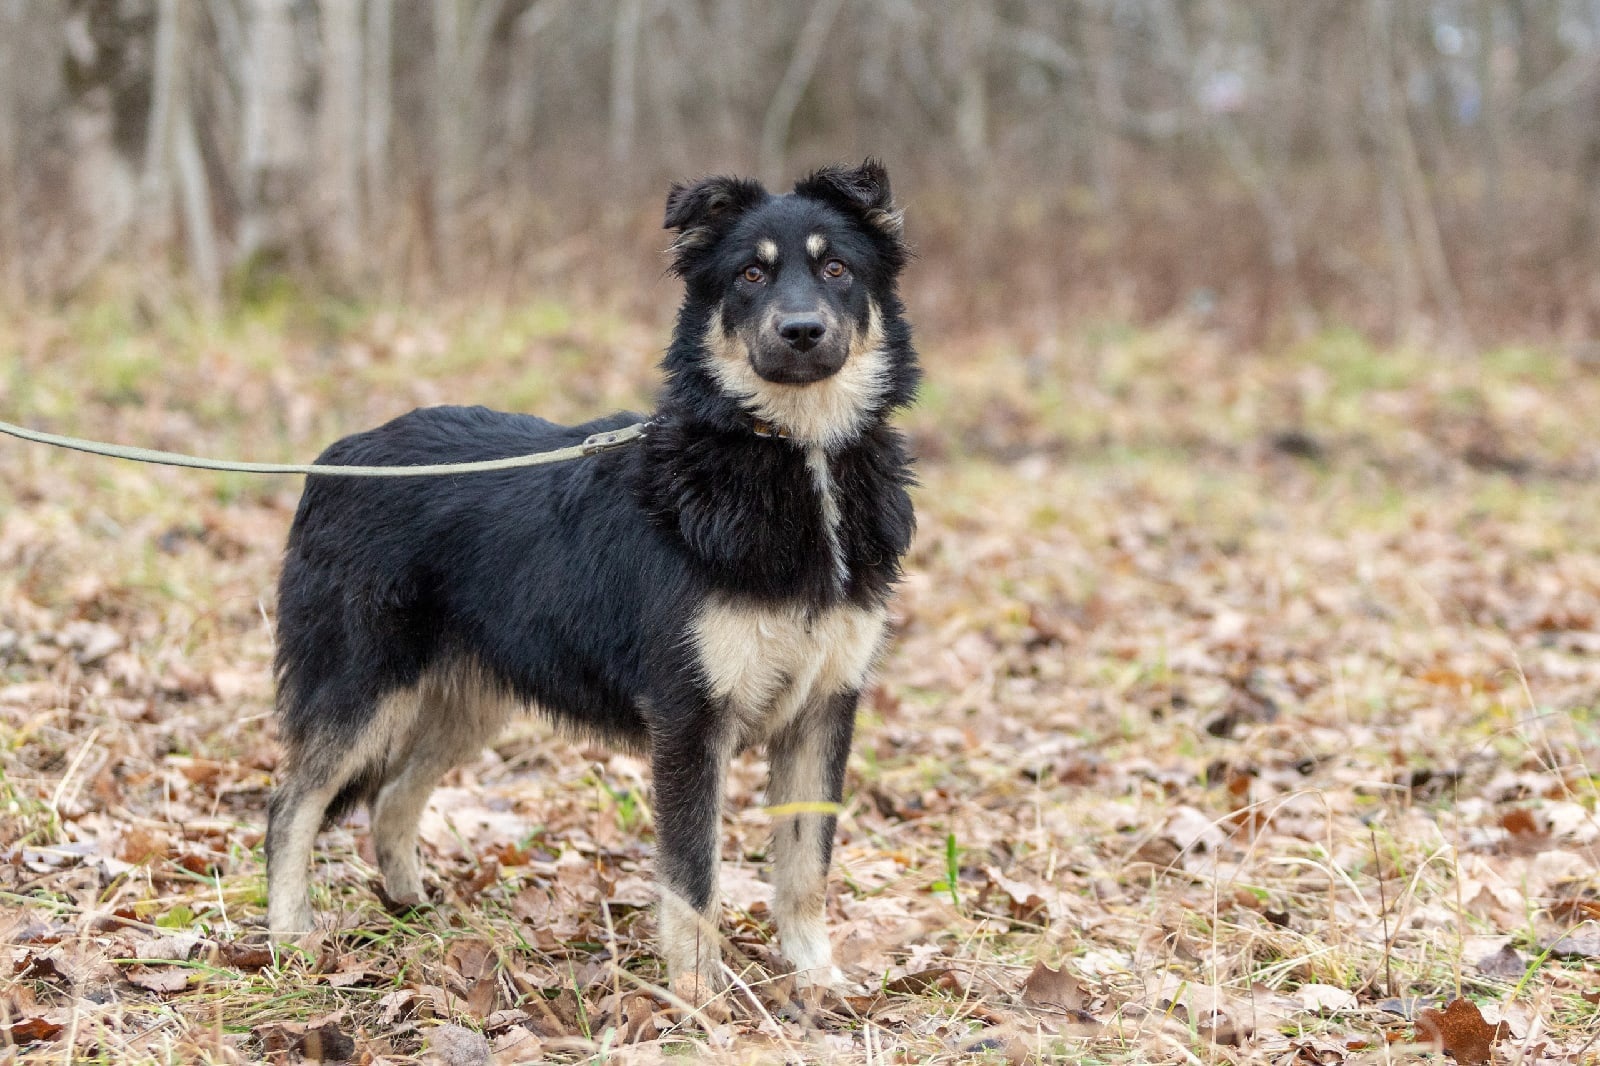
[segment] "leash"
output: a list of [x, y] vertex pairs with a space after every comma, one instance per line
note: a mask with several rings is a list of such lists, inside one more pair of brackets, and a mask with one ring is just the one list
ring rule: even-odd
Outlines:
[[146, 463], [215, 471], [257, 474], [296, 474], [344, 477], [394, 477], [437, 476], [506, 470], [567, 461], [585, 457], [626, 445], [644, 436], [650, 422], [641, 422], [615, 430], [593, 434], [578, 444], [557, 449], [491, 460], [411, 466], [378, 466], [262, 463], [217, 460], [165, 451], [105, 443], [43, 432], [0, 421], [0, 432], [28, 441], [97, 455]]

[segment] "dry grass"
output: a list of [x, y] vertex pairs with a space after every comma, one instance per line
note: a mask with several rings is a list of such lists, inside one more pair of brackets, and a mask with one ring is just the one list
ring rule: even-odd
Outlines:
[[[1493, 351], [1469, 362], [1369, 347], [1337, 334], [1272, 356], [1232, 352], [1201, 332], [1173, 330], [923, 338], [931, 385], [907, 424], [920, 450], [919, 535], [896, 611], [897, 642], [863, 710], [830, 907], [850, 994], [798, 1012], [775, 981], [761, 870], [760, 760], [740, 762], [726, 825], [726, 929], [746, 965], [725, 1017], [675, 1018], [649, 943], [649, 797], [638, 761], [569, 746], [529, 722], [445, 782], [423, 827], [437, 908], [404, 918], [381, 909], [360, 824], [326, 833], [314, 900], [339, 930], [275, 959], [251, 944], [264, 910], [260, 833], [274, 754], [269, 716], [272, 586], [298, 483], [151, 469], [0, 441], [0, 939], [0, 1026], [22, 1059], [122, 1062], [297, 1060], [316, 1043], [364, 1061], [416, 1061], [426, 1043], [484, 1031], [501, 1061], [652, 1061], [697, 1052], [738, 1061], [1383, 1062], [1414, 1055], [1416, 1009], [1464, 995], [1511, 1026], [1494, 1053], [1505, 1061], [1597, 1061], [1600, 707], [1600, 373], [1539, 351]], [[89, 311], [0, 319], [0, 418], [161, 447], [249, 458], [308, 458], [330, 439], [424, 402], [486, 402], [567, 419], [647, 402], [668, 313], [622, 314], [600, 301], [469, 312], [374, 312], [282, 302], [216, 321], [130, 312], [111, 300]]]

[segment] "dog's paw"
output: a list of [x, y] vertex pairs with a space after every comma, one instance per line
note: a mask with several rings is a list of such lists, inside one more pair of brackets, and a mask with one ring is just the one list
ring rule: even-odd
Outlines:
[[794, 972], [780, 976], [769, 985], [774, 995], [774, 1010], [777, 1015], [808, 1028], [827, 1028], [838, 1019], [852, 1017], [853, 1012], [844, 998], [848, 983], [837, 968], [827, 967], [816, 971]]
[[793, 974], [795, 990], [802, 992], [814, 990], [836, 991], [843, 987], [845, 978], [838, 966], [830, 963], [797, 970]]
[[272, 942], [282, 944], [299, 942], [318, 931], [315, 915], [307, 901], [303, 902], [298, 901], [293, 905], [276, 904], [276, 901], [270, 901], [268, 911], [269, 936]]
[[673, 996], [683, 1004], [697, 1010], [714, 1023], [724, 1022], [731, 1016], [727, 1000], [718, 982], [709, 976], [694, 972], [686, 972], [678, 975], [670, 981], [670, 990]]
[[401, 916], [432, 907], [425, 890], [406, 891], [392, 895], [381, 881], [373, 881], [370, 886], [384, 908], [390, 915]]

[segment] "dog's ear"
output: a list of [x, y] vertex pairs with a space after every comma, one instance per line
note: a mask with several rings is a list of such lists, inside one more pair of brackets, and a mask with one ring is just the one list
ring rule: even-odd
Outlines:
[[887, 172], [881, 162], [868, 157], [859, 167], [835, 165], [819, 169], [797, 183], [793, 191], [798, 195], [823, 201], [862, 221], [866, 225], [885, 237], [899, 242], [903, 227], [903, 213], [895, 207]]
[[695, 251], [709, 244], [739, 215], [764, 201], [768, 194], [762, 185], [755, 180], [721, 176], [707, 178], [688, 184], [674, 183], [667, 196], [663, 228], [680, 230], [673, 243], [674, 265], [678, 273], [683, 273]]

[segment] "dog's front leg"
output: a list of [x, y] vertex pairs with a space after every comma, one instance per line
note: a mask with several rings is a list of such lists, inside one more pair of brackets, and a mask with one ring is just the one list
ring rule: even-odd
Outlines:
[[825, 921], [826, 885], [837, 819], [831, 812], [840, 802], [859, 693], [853, 690], [833, 695], [798, 717], [770, 741], [769, 753], [770, 771], [767, 803], [779, 811], [775, 822], [772, 853], [775, 894], [773, 910], [783, 954], [794, 967], [800, 986], [835, 985], [843, 978], [834, 964]]
[[652, 772], [655, 796], [657, 878], [660, 895], [659, 924], [661, 948], [673, 990], [691, 1001], [702, 1001], [721, 988], [718, 879], [720, 854], [720, 821], [730, 745], [725, 729], [707, 726], [708, 715], [687, 715], [663, 729], [658, 728], [652, 742]]

